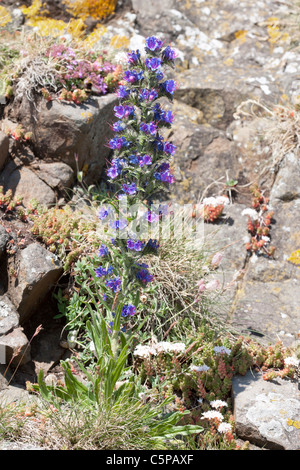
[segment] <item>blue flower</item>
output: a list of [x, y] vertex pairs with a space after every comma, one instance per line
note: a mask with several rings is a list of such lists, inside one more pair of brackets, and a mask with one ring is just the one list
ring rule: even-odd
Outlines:
[[162, 56], [165, 61], [174, 61], [176, 57], [176, 53], [174, 49], [170, 49], [172, 48], [169, 46], [167, 46], [162, 52]]
[[110, 274], [112, 274], [113, 270], [113, 267], [111, 266], [110, 265], [108, 269], [105, 269], [100, 266], [96, 270], [96, 277], [104, 277]]
[[166, 80], [165, 82], [161, 84], [162, 88], [168, 93], [172, 95], [175, 91], [177, 87], [177, 85], [175, 81], [173, 80]]
[[128, 157], [130, 163], [134, 165], [137, 165], [139, 162], [139, 160], [137, 156], [133, 154]]
[[125, 87], [124, 85], [120, 85], [117, 92], [117, 96], [121, 99], [127, 98], [128, 97], [130, 93], [130, 89]]
[[126, 194], [130, 195], [134, 195], [137, 191], [137, 187], [135, 183], [127, 184], [124, 183], [122, 186], [123, 189]]
[[125, 137], [123, 136], [121, 137], [116, 137], [110, 140], [108, 146], [112, 149], [121, 149], [122, 147], [130, 145], [130, 142], [126, 141]]
[[156, 241], [158, 240], [155, 240], [149, 239], [146, 245], [146, 248], [149, 248], [154, 250], [158, 250], [159, 246], [158, 242]]
[[103, 243], [99, 249], [98, 254], [100, 257], [104, 257], [108, 255], [109, 254], [109, 250]]
[[140, 93], [140, 99], [146, 101], [151, 101], [155, 100], [158, 96], [158, 94], [155, 89], [150, 90], [146, 89], [142, 89], [142, 90]]
[[133, 64], [137, 64], [140, 59], [140, 54], [139, 50], [133, 51], [132, 49], [132, 51], [128, 53], [128, 63]]
[[134, 115], [134, 106], [130, 106], [126, 105], [125, 106], [120, 105], [120, 106], [114, 106], [115, 116], [120, 119], [128, 117], [132, 115]]
[[106, 218], [107, 217], [109, 213], [108, 209], [104, 208], [101, 208], [98, 215], [99, 219], [102, 220]]
[[163, 149], [165, 153], [169, 154], [174, 155], [176, 148], [176, 146], [171, 143], [172, 142], [164, 142]]
[[122, 132], [125, 128], [126, 127], [123, 123], [123, 122], [119, 120], [120, 121], [115, 122], [113, 125], [113, 130], [116, 132]]
[[121, 314], [123, 317], [132, 316], [136, 313], [136, 307], [133, 305], [127, 304], [129, 305], [123, 305], [122, 312]]
[[148, 269], [148, 265], [144, 263], [141, 264], [137, 263], [135, 267], [139, 269], [138, 270], [135, 275], [136, 275], [136, 278], [142, 282], [144, 284], [152, 281], [154, 277], [149, 273]]
[[147, 68], [152, 69], [150, 70], [155, 71], [160, 68], [161, 64], [161, 59], [159, 58], [154, 57], [152, 58], [148, 58], [145, 60], [145, 64]]
[[128, 224], [126, 220], [124, 219], [119, 219], [121, 220], [111, 221], [109, 223], [111, 227], [112, 228], [116, 230], [123, 230]]
[[142, 122], [140, 125], [140, 130], [148, 134], [148, 133], [152, 135], [156, 134], [157, 130], [157, 126], [152, 120], [149, 124]]
[[121, 280], [119, 276], [118, 277], [111, 279], [105, 281], [106, 288], [107, 287], [111, 289], [115, 292], [118, 292], [116, 291], [120, 290], [121, 282]]
[[155, 51], [159, 51], [161, 48], [163, 44], [163, 42], [157, 38], [153, 36], [151, 37], [146, 38], [146, 44], [145, 48], [147, 51], [147, 49], [153, 52]]
[[134, 83], [143, 79], [143, 71], [138, 72], [134, 70], [126, 70], [124, 76], [124, 80], [130, 83]]
[[140, 240], [136, 240], [130, 239], [127, 242], [127, 246], [130, 250], [137, 251], [142, 251], [144, 247], [145, 243]]
[[141, 168], [145, 166], [145, 165], [148, 166], [152, 164], [152, 157], [149, 155], [145, 155], [141, 157], [139, 161], [139, 165]]

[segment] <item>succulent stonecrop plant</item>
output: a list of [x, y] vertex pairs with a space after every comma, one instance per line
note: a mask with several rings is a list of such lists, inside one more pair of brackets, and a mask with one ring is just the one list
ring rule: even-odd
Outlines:
[[248, 231], [250, 235], [250, 240], [246, 243], [246, 248], [249, 253], [263, 254], [272, 257], [275, 251], [275, 247], [270, 245], [271, 240], [270, 237], [270, 227], [274, 213], [273, 211], [269, 211], [268, 206], [269, 199], [267, 198], [259, 188], [257, 184], [255, 184], [250, 188], [252, 195], [252, 208], [243, 209], [242, 215], [248, 216]]
[[[165, 97], [171, 102], [177, 86], [175, 80], [164, 78], [164, 69], [169, 66], [173, 67], [176, 55], [174, 50], [155, 37], [148, 37], [145, 43], [145, 59], [139, 50], [128, 52], [128, 68], [125, 72], [117, 92], [120, 102], [114, 109], [117, 120], [112, 126], [116, 134], [107, 144], [115, 153], [107, 172], [110, 183], [114, 186], [116, 196], [109, 207], [104, 206], [100, 209], [99, 218], [103, 223], [106, 231], [113, 230], [117, 237], [113, 236], [109, 244], [103, 244], [99, 249], [100, 265], [96, 272], [102, 285], [105, 307], [112, 312], [116, 304], [116, 295], [124, 304], [122, 315], [123, 319], [129, 320], [136, 312], [138, 304], [138, 294], [134, 301], [131, 292], [139, 292], [139, 288], [146, 285], [153, 280], [147, 264], [143, 262], [143, 255], [157, 252], [159, 244], [156, 238], [150, 237], [148, 229], [158, 223], [163, 213], [168, 209], [162, 204], [154, 211], [151, 206], [157, 194], [166, 189], [174, 180], [169, 161], [174, 154], [176, 148], [173, 143], [165, 140], [159, 132], [164, 128], [170, 128], [174, 117], [171, 111], [163, 108], [158, 100]], [[129, 214], [122, 209], [125, 199], [130, 208], [137, 208]]]

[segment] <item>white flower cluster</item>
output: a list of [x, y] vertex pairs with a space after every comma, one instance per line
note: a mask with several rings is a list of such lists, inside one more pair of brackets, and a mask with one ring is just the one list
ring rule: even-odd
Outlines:
[[226, 407], [228, 406], [226, 402], [221, 400], [214, 400], [210, 402], [210, 404], [213, 408], [217, 409], [217, 410], [221, 408]]
[[143, 358], [146, 358], [151, 356], [152, 355], [157, 355], [157, 354], [156, 350], [152, 347], [147, 345], [138, 345], [135, 350], [133, 354], [136, 356]]
[[166, 342], [162, 341], [162, 342], [157, 343], [150, 346], [148, 345], [138, 345], [135, 350], [133, 354], [138, 357], [145, 358], [152, 356], [156, 356], [159, 352], [170, 353], [184, 353], [186, 349], [186, 348], [185, 344], [180, 342], [174, 343]]
[[219, 421], [223, 421], [224, 418], [222, 414], [218, 411], [217, 411], [209, 410], [211, 411], [207, 411], [202, 414], [202, 417], [205, 419], [211, 420], [212, 419], [218, 419]]
[[284, 363], [286, 367], [292, 366], [293, 367], [299, 367], [300, 361], [295, 357], [292, 356], [288, 357], [284, 359]]
[[218, 427], [218, 431], [221, 433], [227, 433], [232, 431], [232, 426], [228, 423], [222, 422], [224, 423], [220, 423], [220, 425]]
[[155, 345], [155, 349], [159, 352], [164, 352], [168, 353], [172, 352], [179, 353], [179, 352], [184, 353], [186, 349], [186, 348], [185, 344], [181, 342], [173, 343], [172, 343], [164, 341], [160, 342]]
[[224, 346], [215, 346], [213, 349], [215, 350], [213, 351], [219, 354], [225, 354], [230, 355], [231, 351], [231, 349], [227, 348]]
[[242, 215], [249, 216], [253, 221], [258, 220], [259, 215], [257, 211], [255, 209], [249, 208], [247, 208], [242, 211]]
[[215, 197], [208, 197], [203, 199], [202, 204], [206, 206], [211, 206], [215, 207], [221, 205], [228, 205], [229, 203], [229, 198], [225, 196], [219, 196]]
[[210, 369], [209, 367], [205, 365], [197, 366], [192, 364], [190, 367], [191, 372], [192, 371], [199, 372], [205, 372], [209, 370]]

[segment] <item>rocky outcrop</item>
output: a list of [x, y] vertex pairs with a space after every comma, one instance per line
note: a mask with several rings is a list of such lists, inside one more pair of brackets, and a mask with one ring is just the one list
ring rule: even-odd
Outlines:
[[300, 392], [296, 381], [286, 380], [278, 378], [270, 382], [263, 380], [262, 374], [250, 371], [244, 376], [234, 376], [233, 383], [234, 415], [236, 426], [236, 432], [239, 437], [248, 441], [253, 444], [265, 449], [276, 450], [300, 450]]
[[20, 250], [13, 261], [9, 266], [10, 273], [16, 273], [8, 276], [8, 286], [5, 294], [0, 297], [0, 346], [5, 348], [5, 359], [7, 364], [12, 361], [12, 365], [19, 364], [25, 364], [31, 360], [30, 349], [30, 340], [23, 331], [24, 324], [35, 314], [45, 298], [48, 292], [52, 290], [61, 275], [63, 270], [56, 257], [43, 247], [37, 243], [32, 243], [22, 250]]

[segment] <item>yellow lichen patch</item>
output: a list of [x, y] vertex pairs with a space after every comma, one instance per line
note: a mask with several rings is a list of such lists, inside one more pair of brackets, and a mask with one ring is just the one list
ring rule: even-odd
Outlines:
[[21, 10], [27, 19], [35, 19], [38, 17], [43, 17], [47, 11], [45, 9], [41, 11], [42, 8], [44, 8], [44, 4], [39, 0], [33, 0], [32, 4], [28, 7], [24, 6], [24, 5], [20, 7]]
[[103, 25], [99, 24], [100, 25], [97, 25], [93, 32], [88, 35], [83, 41], [83, 44], [90, 48], [97, 42], [99, 41], [106, 32], [107, 31], [105, 27]]
[[291, 255], [288, 259], [291, 263], [296, 265], [300, 267], [300, 249], [298, 250], [297, 250], [291, 254]]
[[64, 0], [63, 4], [64, 3], [67, 7], [68, 12], [71, 13], [75, 17], [86, 19], [87, 17], [91, 17], [95, 18], [102, 19], [114, 13], [117, 2], [117, 0], [104, 0], [100, 1], [96, 0]]
[[231, 58], [227, 58], [224, 62], [225, 65], [228, 66], [232, 66], [233, 62], [233, 59]]
[[1, 6], [0, 7], [0, 27], [4, 27], [5, 26], [9, 23], [11, 22], [11, 16], [9, 12], [5, 7]]
[[124, 36], [117, 35], [113, 36], [110, 42], [110, 46], [117, 49], [122, 48], [127, 48], [129, 45], [129, 38], [125, 36]]
[[296, 420], [288, 419], [287, 422], [288, 426], [292, 426], [296, 428], [296, 429], [300, 429], [300, 421]]
[[272, 17], [268, 19], [267, 24], [267, 30], [269, 38], [269, 42], [272, 44], [287, 42], [289, 42], [291, 38], [290, 39], [290, 35], [286, 32], [281, 31], [279, 25], [279, 19], [276, 17]]
[[245, 42], [246, 40], [246, 39], [248, 32], [247, 30], [239, 30], [234, 33], [236, 39], [237, 39], [241, 42]]

